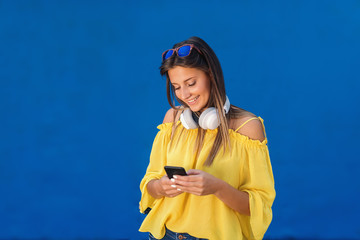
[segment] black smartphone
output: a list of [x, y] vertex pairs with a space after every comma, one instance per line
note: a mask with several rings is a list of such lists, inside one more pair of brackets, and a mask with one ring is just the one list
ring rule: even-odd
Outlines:
[[179, 175], [183, 176], [187, 175], [187, 174], [184, 168], [183, 167], [169, 166], [165, 166], [164, 168], [166, 172], [169, 179], [173, 178], [173, 175]]

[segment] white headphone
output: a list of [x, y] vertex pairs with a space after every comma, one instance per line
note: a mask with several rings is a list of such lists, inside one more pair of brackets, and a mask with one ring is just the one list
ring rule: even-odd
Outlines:
[[[198, 117], [188, 108], [186, 108], [180, 116], [180, 120], [183, 126], [187, 129], [196, 129], [200, 125], [201, 128], [206, 129], [210, 129], [212, 130], [217, 128], [220, 124], [220, 120], [218, 116], [218, 110], [214, 107], [210, 107], [201, 113], [200, 117]], [[226, 100], [224, 106], [224, 110], [227, 114], [230, 108], [230, 102], [227, 96], [226, 95]]]

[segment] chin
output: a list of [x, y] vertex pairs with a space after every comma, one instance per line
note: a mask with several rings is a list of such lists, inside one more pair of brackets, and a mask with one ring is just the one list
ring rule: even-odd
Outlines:
[[196, 112], [198, 112], [204, 109], [204, 107], [194, 106], [195, 107], [190, 107], [191, 111]]

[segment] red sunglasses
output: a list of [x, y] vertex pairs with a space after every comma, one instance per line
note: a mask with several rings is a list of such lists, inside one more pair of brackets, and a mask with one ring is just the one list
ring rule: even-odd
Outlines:
[[184, 57], [188, 56], [191, 52], [191, 51], [194, 47], [201, 55], [201, 53], [197, 47], [196, 47], [192, 44], [186, 44], [174, 49], [169, 49], [163, 52], [162, 55], [162, 59], [163, 61], [167, 59], [173, 55], [175, 53], [180, 57]]

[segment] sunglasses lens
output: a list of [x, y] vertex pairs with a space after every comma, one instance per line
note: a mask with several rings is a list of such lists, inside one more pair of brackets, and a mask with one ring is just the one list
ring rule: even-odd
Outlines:
[[187, 45], [188, 46], [184, 46], [178, 49], [178, 56], [183, 57], [188, 56], [190, 54], [191, 46]]
[[173, 50], [168, 50], [164, 55], [164, 59], [162, 60], [165, 60], [172, 56], [174, 52]]

